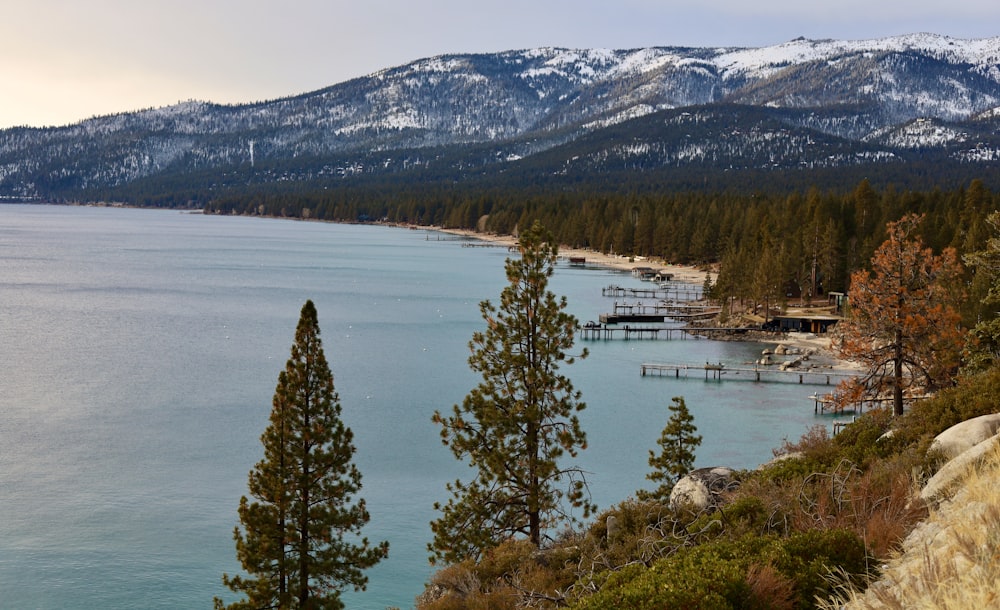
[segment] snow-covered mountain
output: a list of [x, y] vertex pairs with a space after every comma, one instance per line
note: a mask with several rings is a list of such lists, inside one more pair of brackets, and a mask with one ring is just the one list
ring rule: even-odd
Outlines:
[[[90, 119], [71, 126], [44, 129], [16, 128], [0, 131], [0, 196], [73, 196], [87, 189], [108, 189], [151, 177], [190, 176], [193, 184], [221, 184], [253, 163], [258, 181], [345, 179], [361, 174], [418, 171], [432, 166], [456, 171], [522, 162], [545, 152], [562, 167], [587, 162], [589, 168], [640, 158], [644, 167], [715, 163], [735, 167], [800, 167], [903, 159], [902, 151], [933, 148], [963, 162], [997, 158], [1000, 108], [1000, 38], [961, 40], [926, 33], [865, 41], [797, 40], [766, 48], [653, 48], [622, 50], [540, 48], [491, 54], [447, 55], [418, 61], [302, 95], [253, 104], [228, 106], [196, 102]], [[631, 142], [614, 140], [626, 124], [643, 125]], [[758, 108], [748, 123], [733, 122], [734, 114], [745, 108]], [[551, 154], [564, 149], [574, 154], [560, 161]], [[722, 124], [722, 133], [707, 127]]]

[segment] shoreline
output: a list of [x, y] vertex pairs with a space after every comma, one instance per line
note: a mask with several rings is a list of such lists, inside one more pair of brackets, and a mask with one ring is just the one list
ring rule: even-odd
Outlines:
[[[588, 264], [629, 272], [636, 268], [645, 267], [661, 268], [671, 273], [677, 281], [700, 285], [704, 283], [706, 272], [715, 282], [718, 274], [693, 266], [672, 264], [656, 259], [632, 259], [628, 257], [601, 253], [593, 250], [573, 248], [560, 245], [558, 255], [560, 259], [577, 258], [584, 258]], [[779, 345], [795, 348], [807, 356], [804, 363], [806, 368], [839, 371], [860, 371], [858, 364], [838, 358], [832, 347], [832, 339], [829, 335], [795, 332], [772, 338], [756, 337], [752, 340], [761, 343]], [[510, 235], [487, 234], [465, 229], [446, 229], [438, 227], [431, 227], [435, 231], [482, 241], [504, 247], [512, 247], [517, 245], [517, 239]]]
[[[704, 282], [706, 274], [710, 275], [713, 282], [717, 279], [717, 274], [694, 266], [673, 264], [657, 259], [641, 258], [631, 258], [626, 256], [605, 254], [591, 249], [582, 249], [559, 245], [558, 256], [565, 259], [572, 258], [585, 258], [587, 263], [623, 271], [631, 271], [637, 268], [646, 267], [652, 267], [661, 268], [673, 274], [674, 278], [678, 281], [700, 285]], [[447, 229], [436, 227], [433, 230], [448, 234], [466, 237], [506, 247], [517, 246], [517, 239], [509, 235], [487, 234], [465, 229]]]

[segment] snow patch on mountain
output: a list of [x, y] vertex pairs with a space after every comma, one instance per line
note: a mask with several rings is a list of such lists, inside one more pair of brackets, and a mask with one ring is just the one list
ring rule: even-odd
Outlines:
[[876, 141], [884, 145], [904, 149], [913, 149], [939, 147], [966, 142], [970, 139], [970, 135], [967, 131], [953, 127], [931, 119], [917, 119], [907, 124], [894, 128], [883, 130], [866, 139], [868, 141]]

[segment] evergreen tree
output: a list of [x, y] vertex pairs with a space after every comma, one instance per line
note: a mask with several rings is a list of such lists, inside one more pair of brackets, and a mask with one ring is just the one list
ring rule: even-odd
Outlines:
[[442, 440], [459, 460], [467, 460], [478, 472], [471, 482], [456, 481], [447, 486], [452, 495], [446, 506], [434, 505], [443, 514], [431, 524], [435, 540], [428, 546], [435, 560], [454, 562], [474, 556], [511, 538], [522, 535], [539, 547], [548, 528], [573, 519], [566, 507], [582, 508], [585, 518], [594, 507], [588, 500], [585, 480], [581, 469], [559, 465], [564, 453], [574, 457], [587, 443], [575, 413], [586, 407], [569, 379], [560, 373], [560, 366], [575, 362], [566, 352], [573, 344], [577, 318], [565, 312], [566, 298], [559, 300], [547, 288], [558, 252], [550, 236], [537, 221], [519, 240], [520, 258], [507, 259], [505, 268], [509, 284], [501, 293], [499, 309], [486, 300], [479, 304], [487, 329], [473, 334], [469, 364], [483, 379], [447, 417], [436, 411], [432, 420], [441, 426]]
[[957, 369], [963, 336], [956, 306], [964, 292], [959, 284], [962, 272], [954, 249], [949, 248], [936, 255], [913, 235], [922, 217], [910, 215], [888, 225], [889, 238], [875, 251], [871, 270], [853, 273], [849, 293], [850, 317], [839, 325], [842, 339], [840, 349], [841, 356], [860, 361], [865, 371], [862, 377], [842, 382], [838, 389], [838, 399], [841, 406], [866, 398], [892, 397], [894, 415], [902, 415], [904, 392], [911, 388], [934, 390], [949, 384]]
[[655, 499], [664, 500], [668, 499], [672, 488], [676, 482], [693, 470], [695, 458], [695, 448], [701, 444], [702, 436], [694, 434], [697, 429], [693, 423], [694, 419], [688, 410], [683, 397], [674, 397], [669, 408], [671, 415], [657, 443], [661, 448], [660, 454], [656, 455], [653, 451], [649, 451], [649, 466], [654, 469], [646, 476], [648, 480], [661, 483], [653, 492], [639, 491], [638, 496], [642, 499]]
[[[321, 342], [316, 310], [311, 300], [302, 307], [289, 360], [278, 378], [269, 425], [261, 436], [265, 457], [250, 471], [248, 486], [252, 501], [242, 496], [238, 512], [243, 529], [234, 529], [237, 556], [248, 577], [223, 575], [223, 583], [235, 592], [245, 594], [248, 598], [231, 604], [228, 608], [341, 608], [340, 591], [344, 585], [363, 591], [368, 579], [362, 572], [387, 556], [388, 542], [371, 545], [366, 537], [358, 542], [350, 541], [370, 519], [363, 499], [353, 499], [361, 487], [361, 475], [353, 463], [353, 434], [341, 419], [341, 408]], [[216, 598], [215, 607], [220, 609], [224, 602]]]
[[1000, 303], [1000, 212], [994, 212], [986, 218], [987, 224], [993, 229], [992, 234], [985, 242], [985, 249], [967, 254], [964, 259], [975, 271], [972, 286], [981, 296], [975, 324], [969, 334], [965, 351], [964, 371], [969, 373], [987, 370], [1000, 361], [1000, 313], [997, 308]]

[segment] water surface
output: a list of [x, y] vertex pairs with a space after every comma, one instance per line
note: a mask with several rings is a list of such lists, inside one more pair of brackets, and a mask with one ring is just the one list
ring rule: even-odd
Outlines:
[[[249, 469], [263, 456], [259, 438], [266, 425], [277, 376], [288, 356], [300, 308], [307, 298], [316, 302], [322, 335], [347, 425], [353, 428], [371, 522], [364, 532], [373, 540], [390, 540], [390, 558], [371, 571], [368, 592], [344, 596], [349, 608], [411, 607], [431, 571], [426, 560], [434, 502], [446, 500], [444, 485], [465, 471], [441, 442], [430, 415], [458, 403], [478, 381], [467, 367], [469, 338], [482, 327], [478, 301], [497, 298], [504, 284], [505, 248], [465, 248], [452, 236], [426, 231], [124, 209], [0, 205], [0, 608], [204, 608], [215, 595], [230, 598], [219, 577], [239, 570], [231, 535]], [[816, 387], [787, 384], [639, 377], [642, 362], [744, 362], [756, 358], [760, 345], [690, 340], [585, 342], [592, 355], [567, 369], [588, 406], [581, 417], [590, 445], [577, 462], [587, 470], [594, 499], [603, 509], [646, 486], [647, 458], [665, 424], [671, 396], [684, 396], [703, 440], [696, 464], [753, 467], [771, 457], [771, 449], [817, 422], [808, 396]], [[550, 284], [582, 321], [612, 308], [599, 289], [610, 284], [639, 285], [626, 273], [560, 264]]]

